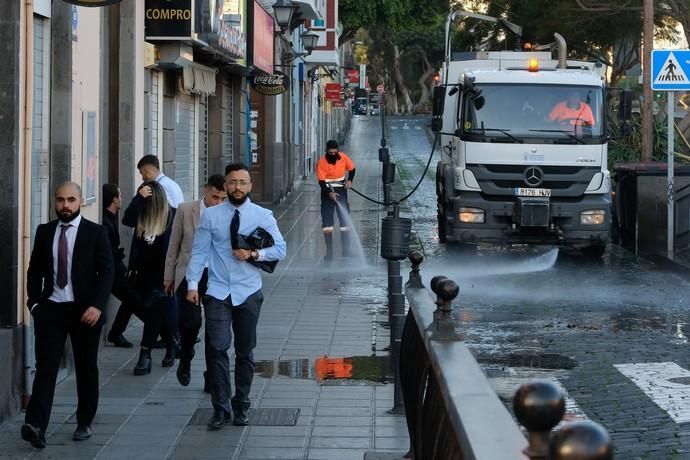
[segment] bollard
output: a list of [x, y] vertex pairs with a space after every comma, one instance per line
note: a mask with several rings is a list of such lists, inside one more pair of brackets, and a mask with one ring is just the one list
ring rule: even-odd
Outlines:
[[399, 370], [400, 346], [405, 319], [405, 299], [403, 291], [403, 283], [400, 268], [400, 260], [404, 259], [409, 251], [409, 239], [411, 228], [411, 218], [399, 218], [399, 207], [396, 203], [393, 208], [393, 215], [382, 218], [381, 235], [381, 257], [388, 261], [388, 313], [390, 329], [390, 337], [391, 369], [395, 377], [394, 402], [392, 413], [401, 413], [404, 408], [399, 380]]
[[452, 302], [459, 292], [459, 286], [453, 281], [444, 276], [435, 276], [431, 281], [431, 289], [437, 296], [436, 304], [437, 308], [434, 312], [434, 319], [431, 328], [431, 339], [436, 340], [461, 340], [461, 336], [456, 330], [456, 323], [452, 316]]
[[609, 436], [606, 430], [600, 425], [591, 421], [578, 421], [565, 424], [562, 429], [552, 435], [549, 448], [550, 460], [613, 460], [613, 447]]
[[[514, 397], [513, 402], [514, 412], [519, 423], [527, 429], [529, 446], [522, 452], [531, 460], [549, 460], [549, 433], [561, 421], [565, 411], [565, 402], [563, 394], [556, 385], [546, 381], [534, 381], [529, 383], [521, 385]], [[579, 457], [568, 457], [572, 460]]]
[[383, 163], [387, 163], [390, 162], [390, 157], [388, 148], [382, 147], [378, 149], [379, 155], [379, 161]]
[[382, 164], [382, 181], [384, 185], [391, 184], [395, 181], [395, 172], [396, 164], [389, 161]]
[[417, 250], [413, 250], [408, 253], [408, 258], [411, 262], [412, 268], [410, 272], [408, 281], [405, 285], [406, 287], [411, 288], [419, 289], [423, 288], [422, 278], [420, 272], [420, 265], [424, 259], [423, 254]]

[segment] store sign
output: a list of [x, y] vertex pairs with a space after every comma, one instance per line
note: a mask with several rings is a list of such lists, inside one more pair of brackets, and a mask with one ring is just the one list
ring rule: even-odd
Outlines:
[[336, 83], [328, 83], [325, 85], [326, 101], [341, 101], [341, 93], [342, 89], [340, 84]]
[[287, 91], [289, 87], [289, 79], [283, 72], [276, 72], [275, 74], [255, 73], [251, 78], [250, 84], [255, 91], [264, 95], [276, 95], [281, 94]]
[[187, 40], [192, 38], [192, 21], [193, 17], [192, 0], [146, 0], [144, 13], [145, 21], [145, 38], [148, 40]]
[[347, 78], [349, 81], [349, 83], [359, 85], [359, 80], [360, 76], [359, 73], [359, 69], [347, 69]]
[[254, 0], [252, 10], [251, 22], [253, 25], [251, 32], [252, 36], [251, 41], [251, 65], [269, 74], [273, 73], [274, 65], [274, 23], [273, 16], [269, 13], [255, 0]]
[[246, 57], [246, 38], [241, 29], [241, 22], [233, 23], [224, 21], [223, 18], [225, 13], [233, 14], [241, 21], [242, 16], [239, 14], [239, 5], [234, 5], [230, 3], [217, 0], [204, 0], [196, 2], [195, 19], [195, 32], [199, 34], [199, 38], [205, 41], [213, 48], [227, 54], [232, 58], [243, 59]]
[[98, 7], [105, 6], [121, 2], [123, 0], [62, 0], [67, 3], [79, 6], [92, 7]]

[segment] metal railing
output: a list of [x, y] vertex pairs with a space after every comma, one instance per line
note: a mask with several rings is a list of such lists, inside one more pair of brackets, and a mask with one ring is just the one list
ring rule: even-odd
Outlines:
[[410, 440], [410, 451], [406, 457], [418, 460], [608, 460], [613, 458], [613, 449], [607, 431], [593, 421], [569, 422], [552, 431], [560, 423], [565, 412], [564, 396], [558, 387], [549, 382], [536, 380], [521, 386], [515, 394], [513, 402], [515, 418], [527, 430], [527, 437], [493, 390], [488, 380], [464, 343], [450, 304], [459, 292], [459, 286], [453, 281], [441, 276], [434, 277], [430, 284], [436, 299], [423, 285], [419, 267], [423, 260], [422, 253], [411, 250], [409, 257], [412, 267], [405, 291], [410, 308], [406, 318], [400, 348], [399, 375]]

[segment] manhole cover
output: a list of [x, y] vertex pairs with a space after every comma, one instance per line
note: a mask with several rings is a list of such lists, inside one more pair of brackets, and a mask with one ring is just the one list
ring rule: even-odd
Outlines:
[[[300, 413], [300, 408], [259, 408], [259, 409], [249, 409], [249, 424], [255, 426], [292, 426], [296, 425], [297, 419]], [[199, 408], [194, 413], [188, 425], [206, 425], [213, 414], [213, 408]]]

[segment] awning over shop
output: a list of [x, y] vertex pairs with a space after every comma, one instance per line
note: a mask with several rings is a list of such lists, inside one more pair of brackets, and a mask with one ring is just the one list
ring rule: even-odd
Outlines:
[[216, 76], [217, 70], [213, 68], [208, 67], [195, 63], [191, 63], [191, 64], [183, 68], [183, 82], [184, 90], [195, 94], [199, 94], [209, 96], [215, 95], [216, 89]]
[[333, 50], [315, 50], [309, 55], [304, 57], [305, 62], [309, 65], [322, 66], [328, 67], [331, 66], [339, 67], [339, 56], [337, 51]]
[[296, 11], [297, 15], [302, 19], [312, 20], [320, 18], [316, 4], [316, 0], [292, 0], [293, 3], [298, 7]]

